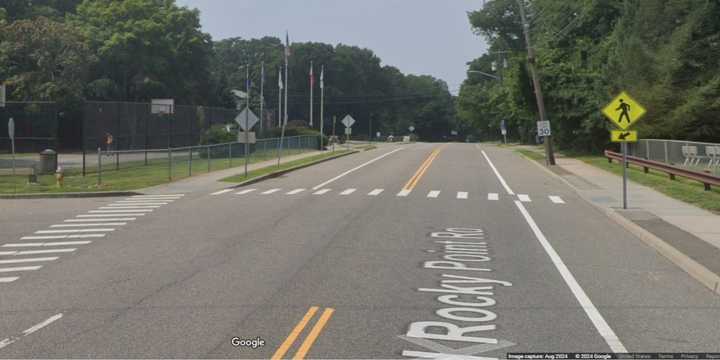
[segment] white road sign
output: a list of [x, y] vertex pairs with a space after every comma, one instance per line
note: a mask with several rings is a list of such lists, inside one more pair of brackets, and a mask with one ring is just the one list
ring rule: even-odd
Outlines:
[[347, 127], [346, 129], [345, 127], [345, 135], [351, 135], [352, 133], [352, 129], [351, 127]]
[[15, 126], [14, 119], [12, 118], [10, 118], [8, 122], [8, 134], [10, 139], [13, 140], [14, 140], [15, 136]]
[[413, 126], [411, 126], [407, 129], [411, 132], [414, 132], [415, 131], [415, 127]]
[[174, 99], [151, 99], [151, 114], [174, 114]]
[[[241, 113], [236, 116], [235, 120], [244, 131], [251, 130], [260, 119], [249, 109], [245, 108]], [[247, 127], [246, 124], [246, 119], [247, 121]]]
[[354, 118], [353, 118], [349, 115], [347, 115], [342, 121], [343, 124], [348, 128], [352, 127], [355, 122], [356, 122]]
[[542, 137], [551, 136], [552, 134], [550, 123], [550, 121], [538, 121], [537, 124], [538, 132], [538, 136]]

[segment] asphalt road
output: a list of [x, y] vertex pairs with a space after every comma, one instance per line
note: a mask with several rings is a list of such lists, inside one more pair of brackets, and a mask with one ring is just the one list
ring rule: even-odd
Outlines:
[[148, 197], [86, 200], [0, 200], [3, 231], [0, 246], [0, 290], [0, 358], [264, 358], [276, 357], [319, 358], [370, 358], [439, 357], [439, 353], [467, 356], [504, 358], [507, 352], [720, 352], [720, 299], [678, 268], [574, 194], [572, 190], [540, 168], [506, 149], [472, 144], [421, 144], [391, 145], [328, 162], [247, 187], [224, 191], [217, 188], [185, 194], [158, 194]]

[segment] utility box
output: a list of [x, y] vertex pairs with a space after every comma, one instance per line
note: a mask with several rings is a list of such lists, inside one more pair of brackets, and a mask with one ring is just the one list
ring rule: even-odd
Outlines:
[[58, 155], [56, 151], [50, 149], [46, 149], [40, 153], [40, 162], [38, 171], [39, 175], [54, 174], [57, 168], [58, 163], [57, 159]]

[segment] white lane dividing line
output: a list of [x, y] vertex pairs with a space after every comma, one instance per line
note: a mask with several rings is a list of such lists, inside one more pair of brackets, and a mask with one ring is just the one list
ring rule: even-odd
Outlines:
[[592, 322], [599, 333], [605, 340], [613, 352], [620, 353], [626, 353], [627, 351], [621, 341], [613, 331], [574, 277], [561, 258], [546, 238], [521, 201], [516, 200], [515, 203], [536, 237], [544, 249], [585, 312]]
[[[484, 150], [481, 150], [481, 152], [488, 163], [504, 188], [509, 195], [515, 195], [511, 188], [508, 185], [505, 180], [499, 172], [488, 156]], [[480, 149], [480, 147], [476, 144], [476, 148]]]
[[41, 329], [62, 318], [63, 314], [59, 313], [47, 319], [42, 322], [31, 327], [23, 331], [22, 334], [14, 336], [1, 340], [0, 341], [0, 349], [12, 344], [24, 337], [28, 336], [37, 331]]
[[277, 188], [269, 190], [266, 191], [261, 193], [261, 195], [267, 195], [275, 193], [281, 191], [281, 189]]
[[368, 193], [368, 196], [377, 196], [381, 194], [384, 190], [385, 189], [375, 189]]
[[469, 196], [468, 192], [458, 192], [457, 195], [457, 199], [466, 200], [470, 197]]
[[295, 195], [303, 192], [307, 190], [302, 188], [300, 189], [296, 189], [286, 193], [286, 195]]
[[117, 221], [123, 222], [136, 220], [136, 218], [132, 217], [128, 217], [130, 218], [106, 218], [88, 219], [72, 219], [64, 220], [64, 222], [71, 223], [94, 223], [98, 222]]
[[116, 230], [113, 228], [93, 228], [91, 229], [75, 229], [53, 230], [44, 230], [34, 232], [37, 234], [52, 234], [75, 233], [98, 232], [111, 232]]
[[91, 214], [119, 214], [123, 213], [128, 214], [142, 213], [146, 213], [153, 212], [153, 211], [154, 210], [150, 209], [128, 210], [130, 209], [126, 210], [92, 210], [88, 212]]
[[240, 191], [234, 194], [238, 195], [244, 195], [248, 194], [257, 190], [258, 189], [247, 189], [245, 190]]
[[0, 260], [0, 264], [17, 264], [21, 263], [38, 262], [45, 262], [54, 261], [58, 259], [60, 257], [41, 257], [39, 258], [28, 258], [18, 259], [4, 260]]
[[58, 224], [50, 226], [52, 228], [57, 228], [78, 227], [82, 227], [103, 226], [123, 226], [128, 224], [124, 222], [111, 222], [109, 223], [97, 223], [77, 224], [79, 223], [71, 224]]
[[57, 242], [35, 243], [17, 243], [5, 244], [1, 247], [10, 248], [33, 247], [42, 247], [65, 246], [70, 246], [87, 245], [92, 243], [92, 241], [71, 241], [67, 242]]
[[14, 281], [20, 278], [18, 277], [0, 277], [0, 283], [9, 283]]
[[331, 191], [331, 189], [323, 189], [318, 191], [317, 191], [312, 194], [314, 195], [323, 195]]
[[29, 271], [35, 271], [40, 269], [43, 267], [40, 265], [36, 266], [32, 266], [18, 267], [0, 268], [0, 273], [16, 272]]
[[427, 194], [427, 198], [438, 198], [440, 194], [440, 191], [434, 190], [432, 191], [431, 191]]
[[532, 201], [529, 196], [530, 195], [522, 194], [518, 194], [518, 199], [522, 202], [527, 202], [525, 203], [532, 202]]
[[488, 193], [488, 200], [493, 201], [498, 201], [499, 199], [499, 194], [497, 193]]
[[221, 195], [235, 190], [233, 189], [225, 189], [213, 193], [210, 195], [214, 196]]
[[364, 167], [382, 159], [394, 153], [404, 149], [405, 148], [399, 148], [394, 150], [373, 159], [356, 167], [344, 172], [339, 175], [320, 184], [312, 188], [312, 190], [316, 190], [320, 189], [329, 184], [347, 175]]
[[350, 188], [340, 193], [341, 196], [345, 196], [350, 195], [355, 192], [356, 192], [357, 189], [353, 188]]
[[[128, 214], [122, 213], [124, 214], [99, 214], [83, 215], [79, 215], [75, 217], [78, 218], [102, 218], [109, 217], [126, 216], [130, 216], [134, 217], [147, 215], [144, 213], [126, 213]], [[105, 219], [101, 220], [104, 221], [108, 221]]]
[[409, 195], [412, 191], [413, 190], [404, 189], [395, 195], [398, 197], [405, 197], [409, 196]]
[[549, 196], [549, 198], [553, 203], [558, 204], [565, 204], [565, 202], [561, 197], [557, 196]]
[[64, 253], [69, 253], [73, 252], [77, 250], [76, 248], [68, 248], [64, 249], [60, 249], [38, 250], [16, 251], [0, 251], [0, 256], [16, 256], [37, 255], [45, 254]]

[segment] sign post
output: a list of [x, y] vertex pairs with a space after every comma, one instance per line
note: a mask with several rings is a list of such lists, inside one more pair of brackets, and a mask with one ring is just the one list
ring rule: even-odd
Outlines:
[[623, 168], [623, 182], [622, 187], [623, 205], [623, 209], [628, 209], [627, 188], [628, 176], [627, 172], [628, 164], [627, 158], [628, 154], [628, 142], [637, 142], [638, 135], [636, 131], [631, 131], [627, 130], [643, 116], [647, 112], [645, 108], [632, 98], [630, 95], [623, 91], [604, 108], [602, 112], [611, 122], [621, 130], [612, 130], [610, 139], [614, 142], [620, 142], [623, 156], [622, 166]]
[[15, 148], [15, 126], [14, 119], [10, 118], [8, 122], [8, 134], [11, 141], [12, 155], [12, 175], [14, 176], [16, 172]]

